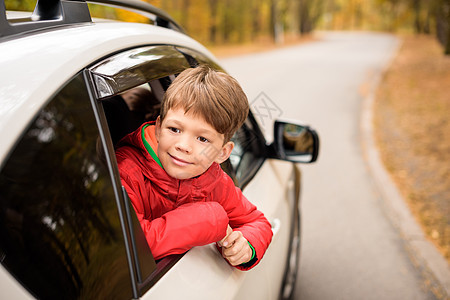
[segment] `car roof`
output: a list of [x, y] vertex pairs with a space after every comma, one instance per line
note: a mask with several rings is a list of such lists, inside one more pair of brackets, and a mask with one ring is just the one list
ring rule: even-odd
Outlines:
[[67, 26], [50, 30], [45, 30], [21, 37], [0, 41], [0, 104], [0, 135], [2, 139], [2, 147], [0, 147], [0, 162], [4, 160], [5, 155], [23, 130], [49, 98], [57, 92], [67, 81], [84, 68], [112, 53], [125, 49], [146, 45], [153, 45], [157, 44], [182, 46], [199, 51], [216, 63], [215, 58], [206, 48], [185, 34], [169, 29], [147, 24], [120, 22], [106, 22], [99, 21], [86, 24]]

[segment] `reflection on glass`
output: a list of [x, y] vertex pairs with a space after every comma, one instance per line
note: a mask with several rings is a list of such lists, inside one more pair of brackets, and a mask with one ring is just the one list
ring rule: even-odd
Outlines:
[[2, 265], [7, 269], [36, 297], [42, 299], [110, 299], [115, 298], [130, 299], [132, 295], [125, 249], [110, 177], [104, 165], [100, 162], [96, 149], [98, 130], [81, 74], [62, 90], [37, 116], [11, 154], [0, 173], [0, 255]]
[[235, 173], [237, 182], [239, 182], [239, 186], [243, 186], [246, 182], [256, 170], [258, 166], [262, 163], [264, 155], [264, 149], [261, 141], [258, 137], [255, 131], [254, 126], [250, 120], [252, 116], [250, 112], [249, 116], [242, 126], [234, 135], [231, 140], [235, 144], [229, 159]]
[[277, 121], [275, 124], [276, 139], [275, 144], [278, 158], [294, 162], [300, 162], [307, 163], [315, 161], [317, 155], [316, 151], [318, 146], [315, 139], [315, 134], [309, 127], [296, 124]]
[[309, 131], [305, 127], [293, 124], [285, 124], [283, 131], [283, 145], [287, 156], [288, 155], [308, 155], [308, 154], [312, 155], [314, 148], [314, 141], [313, 137]]
[[179, 73], [185, 69], [190, 67], [184, 56], [172, 46], [148, 46], [131, 50], [118, 54], [107, 59], [90, 68], [90, 72], [94, 81], [96, 88], [96, 95], [98, 99], [102, 99], [106, 97], [111, 96], [152, 80]]

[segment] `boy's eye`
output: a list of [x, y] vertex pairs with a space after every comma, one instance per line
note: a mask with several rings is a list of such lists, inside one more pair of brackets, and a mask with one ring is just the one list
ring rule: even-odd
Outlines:
[[198, 139], [200, 142], [204, 143], [209, 142], [209, 140], [203, 137], [199, 136]]
[[181, 132], [180, 131], [178, 128], [172, 127], [167, 128], [172, 132], [177, 133]]

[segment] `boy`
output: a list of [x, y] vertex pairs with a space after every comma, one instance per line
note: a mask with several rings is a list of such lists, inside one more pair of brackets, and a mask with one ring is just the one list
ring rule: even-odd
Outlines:
[[231, 178], [218, 166], [230, 156], [234, 144], [230, 140], [232, 136], [245, 120], [249, 109], [248, 101], [237, 81], [227, 74], [215, 71], [205, 66], [184, 70], [173, 82], [164, 96], [160, 115], [155, 122], [145, 123], [137, 130], [120, 141], [116, 154], [122, 182], [128, 193], [155, 259], [159, 259], [167, 255], [183, 253], [193, 247], [217, 242], [218, 248], [224, 258], [232, 265], [241, 270], [247, 270], [255, 266], [262, 258], [272, 238], [271, 226], [262, 213], [242, 195], [241, 191], [235, 187]]

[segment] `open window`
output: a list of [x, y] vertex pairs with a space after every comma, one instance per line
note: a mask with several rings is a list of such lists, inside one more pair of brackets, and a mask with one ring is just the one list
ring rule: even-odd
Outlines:
[[218, 66], [202, 55], [191, 49], [166, 45], [153, 45], [127, 50], [107, 58], [85, 70], [85, 77], [91, 89], [91, 98], [98, 111], [98, 119], [103, 129], [102, 139], [105, 149], [105, 159], [109, 161], [115, 180], [115, 185], [122, 190], [121, 199], [129, 226], [130, 237], [132, 244], [131, 255], [136, 264], [135, 274], [138, 285], [137, 293], [141, 295], [150, 287], [183, 256], [177, 255], [165, 258], [156, 263], [156, 270], [148, 267], [154, 262], [153, 258], [149, 259], [150, 252], [136, 215], [128, 198], [127, 192], [122, 188], [114, 151], [117, 144], [125, 135], [135, 130], [145, 122], [155, 120], [159, 113], [161, 103], [165, 92], [177, 75], [184, 70], [204, 62], [217, 70]]

